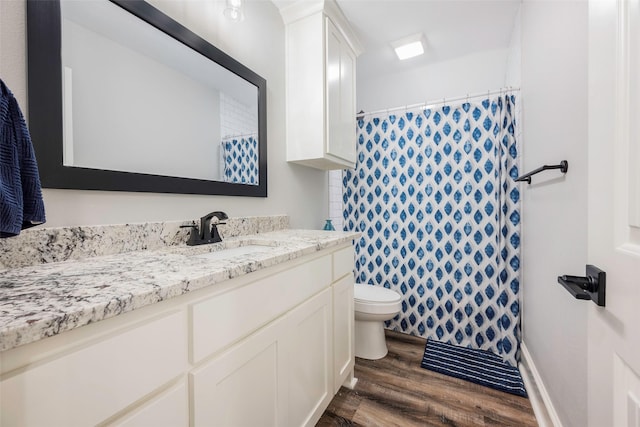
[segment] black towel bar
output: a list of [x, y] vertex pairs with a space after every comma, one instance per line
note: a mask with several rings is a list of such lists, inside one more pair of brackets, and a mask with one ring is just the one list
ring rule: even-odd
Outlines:
[[525, 181], [529, 184], [531, 184], [531, 176], [532, 176], [546, 170], [556, 169], [560, 169], [562, 173], [566, 173], [568, 170], [568, 161], [563, 160], [557, 165], [545, 165], [517, 178], [515, 181]]

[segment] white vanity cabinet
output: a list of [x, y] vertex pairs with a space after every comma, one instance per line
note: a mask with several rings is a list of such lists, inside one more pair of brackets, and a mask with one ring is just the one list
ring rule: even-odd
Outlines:
[[114, 427], [138, 427], [142, 426], [163, 427], [189, 427], [189, 399], [188, 384], [184, 378], [178, 384], [161, 393], [139, 408], [126, 413], [124, 417], [120, 418], [110, 425]]
[[353, 374], [355, 359], [354, 316], [354, 282], [352, 274], [345, 274], [345, 270], [350, 267], [343, 261], [353, 256], [351, 248], [347, 248], [334, 254], [334, 275], [335, 281], [332, 287], [333, 307], [333, 340], [334, 346], [333, 350], [334, 360], [334, 393], [337, 393], [341, 385], [345, 384], [352, 388], [355, 384]]
[[194, 426], [222, 425], [227, 426], [295, 426], [314, 425], [333, 397], [333, 374], [331, 329], [332, 325], [331, 289], [326, 289], [281, 318], [271, 323], [227, 350], [190, 374], [194, 392]]
[[[314, 425], [333, 396], [333, 339], [332, 274], [333, 254], [326, 254], [246, 285], [198, 302], [191, 307], [193, 327], [193, 352], [194, 362], [214, 356], [190, 374], [194, 392], [194, 426], [222, 425], [239, 426], [289, 426]], [[348, 253], [337, 257], [348, 256], [353, 259], [352, 248], [348, 247]], [[353, 282], [351, 270], [346, 276]]]
[[282, 339], [283, 321], [275, 321], [251, 336], [190, 373], [190, 381], [193, 386], [193, 426], [217, 425], [226, 426], [274, 426], [285, 425], [284, 418], [286, 413], [284, 385], [279, 378], [285, 370]]
[[168, 300], [0, 353], [0, 427], [113, 425], [118, 426], [310, 426], [316, 423], [341, 385], [353, 385], [353, 250], [350, 243], [327, 249], [232, 279]]
[[314, 426], [334, 396], [333, 385], [333, 365], [332, 304], [332, 292], [330, 288], [320, 294], [291, 313], [286, 334], [286, 373], [287, 411], [288, 419], [285, 425], [296, 426]]
[[[132, 404], [153, 394], [181, 376], [187, 366], [187, 320], [184, 312], [176, 309], [156, 314], [149, 313], [143, 318], [136, 316], [126, 319], [115, 318], [102, 322], [8, 351], [0, 355], [2, 374], [0, 385], [0, 427], [16, 426], [86, 426], [99, 424]], [[182, 408], [187, 409], [187, 396], [184, 389], [177, 399], [182, 401]]]
[[356, 159], [356, 58], [361, 52], [360, 45], [344, 16], [334, 0], [299, 1], [280, 10], [286, 25], [286, 78], [287, 96], [286, 100], [287, 154], [288, 161], [324, 170], [354, 168]]

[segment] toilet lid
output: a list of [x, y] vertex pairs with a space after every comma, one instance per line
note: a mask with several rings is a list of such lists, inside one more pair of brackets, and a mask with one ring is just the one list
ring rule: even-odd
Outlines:
[[364, 284], [354, 284], [354, 299], [357, 300], [369, 302], [380, 302], [378, 303], [395, 302], [400, 300], [400, 295], [394, 291], [383, 287]]

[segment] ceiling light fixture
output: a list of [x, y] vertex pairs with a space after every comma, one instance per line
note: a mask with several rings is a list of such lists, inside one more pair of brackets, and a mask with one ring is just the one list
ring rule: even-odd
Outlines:
[[391, 44], [394, 49], [396, 54], [400, 60], [403, 60], [424, 54], [424, 38], [422, 33], [418, 33], [404, 38], [392, 43]]
[[226, 0], [226, 7], [223, 12], [225, 17], [233, 22], [240, 22], [244, 20], [244, 14], [242, 4], [242, 0]]

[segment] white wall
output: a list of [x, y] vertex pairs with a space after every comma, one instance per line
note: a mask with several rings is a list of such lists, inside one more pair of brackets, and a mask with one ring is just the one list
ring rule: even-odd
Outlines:
[[[522, 76], [522, 8], [520, 8], [516, 16], [512, 31], [507, 59], [505, 78], [505, 85], [509, 87], [514, 87], [518, 88], [521, 86]], [[521, 105], [518, 101], [517, 106]]]
[[534, 177], [531, 185], [524, 187], [523, 234], [524, 278], [523, 337], [563, 426], [587, 426], [587, 365], [586, 360], [587, 342], [586, 331], [588, 302], [576, 300], [557, 282], [557, 276], [564, 274], [584, 274], [587, 251], [587, 186], [587, 1], [548, 2], [544, 1], [524, 1], [522, 8], [522, 73], [521, 92], [523, 115], [524, 157], [523, 168], [525, 172], [545, 164], [555, 164], [568, 159], [569, 169], [565, 176], [554, 170]]
[[509, 49], [499, 49], [478, 52], [451, 60], [433, 63], [420, 67], [411, 68], [406, 71], [389, 75], [382, 75], [365, 79], [359, 75], [357, 82], [357, 109], [368, 112], [423, 103], [431, 101], [480, 93], [505, 87], [505, 75]]
[[[248, 0], [246, 4], [246, 18], [242, 23], [234, 24], [222, 18], [223, 0], [210, 1], [198, 0], [184, 2], [152, 1], [174, 18], [263, 77], [267, 80], [268, 171], [268, 198], [158, 194], [44, 189], [44, 195], [48, 226], [112, 224], [136, 222], [193, 219], [214, 210], [224, 210], [231, 216], [286, 214], [290, 215], [292, 227], [321, 228], [327, 215], [327, 173], [286, 163], [285, 156], [285, 87], [284, 26], [278, 11], [272, 1]], [[16, 96], [24, 113], [28, 115], [26, 68], [25, 2], [21, 0], [0, 1], [0, 76]]]

